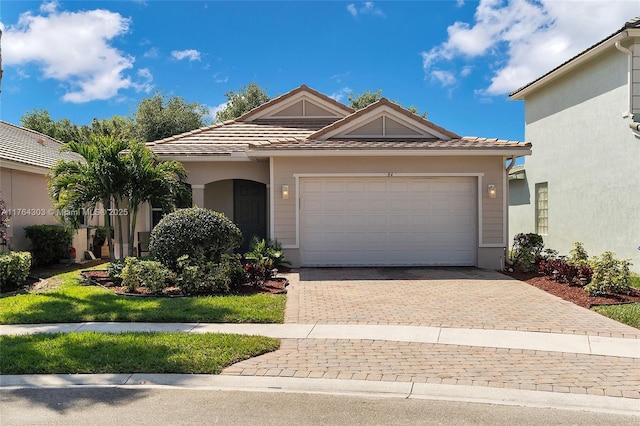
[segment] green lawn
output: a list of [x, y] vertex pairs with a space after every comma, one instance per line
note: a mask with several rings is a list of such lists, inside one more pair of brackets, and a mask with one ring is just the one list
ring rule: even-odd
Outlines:
[[275, 350], [279, 347], [279, 341], [273, 338], [227, 334], [138, 333], [109, 334], [85, 332], [65, 334], [44, 334], [21, 336], [0, 336], [0, 374], [55, 374], [76, 373], [81, 374], [114, 373], [172, 373], [195, 374], [218, 374], [227, 366], [245, 359]]
[[[630, 304], [592, 307], [596, 312], [620, 322], [640, 329], [640, 303], [634, 303]], [[630, 279], [629, 284], [633, 287], [640, 289], [640, 276], [634, 274]]]
[[286, 295], [259, 294], [246, 296], [238, 295], [207, 297], [161, 298], [119, 296], [100, 287], [83, 285], [78, 270], [54, 276], [54, 279], [60, 282], [60, 286], [47, 292], [22, 294], [0, 298], [0, 324], [50, 323], [61, 322], [107, 321], [138, 322], [207, 322], [248, 323], [283, 323]]

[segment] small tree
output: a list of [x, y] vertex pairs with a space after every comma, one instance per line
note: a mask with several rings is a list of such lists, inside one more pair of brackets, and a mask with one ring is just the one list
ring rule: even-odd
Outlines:
[[512, 261], [514, 266], [520, 267], [525, 271], [532, 271], [538, 269], [538, 262], [541, 258], [540, 255], [544, 246], [543, 238], [539, 235], [534, 233], [527, 233], [529, 234], [520, 233], [515, 236], [512, 248]]
[[256, 83], [253, 82], [242, 88], [237, 93], [231, 90], [224, 94], [227, 99], [227, 106], [216, 113], [216, 120], [220, 122], [234, 119], [259, 106], [267, 102], [271, 99], [264, 89], [263, 89]]

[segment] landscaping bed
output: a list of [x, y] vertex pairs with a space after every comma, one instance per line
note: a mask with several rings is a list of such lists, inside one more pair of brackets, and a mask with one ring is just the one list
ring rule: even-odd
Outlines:
[[609, 294], [605, 296], [591, 296], [580, 286], [557, 282], [551, 278], [536, 272], [523, 272], [515, 271], [513, 272], [504, 272], [505, 274], [545, 291], [570, 302], [588, 309], [594, 306], [605, 305], [614, 305], [640, 302], [640, 290], [632, 287], [629, 294]]
[[[161, 295], [151, 293], [149, 289], [144, 287], [137, 287], [135, 292], [127, 292], [123, 287], [119, 286], [114, 283], [106, 270], [86, 270], [81, 272], [84, 279], [94, 285], [98, 285], [119, 295], [133, 296], [176, 297], [184, 297], [182, 291], [177, 287], [168, 287], [164, 289]], [[244, 285], [235, 291], [236, 294], [258, 294], [262, 293], [275, 294], [287, 294], [288, 279], [284, 278], [272, 278], [263, 284], [259, 285]]]

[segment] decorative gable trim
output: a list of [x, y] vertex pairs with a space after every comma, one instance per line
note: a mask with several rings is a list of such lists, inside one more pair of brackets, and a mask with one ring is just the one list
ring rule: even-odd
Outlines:
[[339, 102], [304, 85], [292, 91], [278, 97], [252, 110], [235, 120], [237, 121], [253, 121], [259, 119], [280, 119], [303, 118], [328, 118], [339, 119], [353, 113], [354, 110]]
[[325, 140], [332, 138], [356, 138], [360, 137], [373, 138], [391, 138], [395, 137], [449, 140], [460, 137], [456, 134], [432, 123], [383, 98], [378, 101], [359, 111], [332, 124], [309, 136], [309, 139]]

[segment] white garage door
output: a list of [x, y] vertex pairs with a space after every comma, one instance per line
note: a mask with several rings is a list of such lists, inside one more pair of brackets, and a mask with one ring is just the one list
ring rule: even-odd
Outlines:
[[370, 177], [350, 177], [346, 178], [300, 178], [301, 209], [300, 214], [300, 238], [303, 266], [383, 266], [420, 265], [425, 266], [440, 265], [473, 266], [475, 262], [476, 234], [476, 212], [477, 208], [475, 177], [435, 177], [431, 178], [405, 177], [376, 178]]

